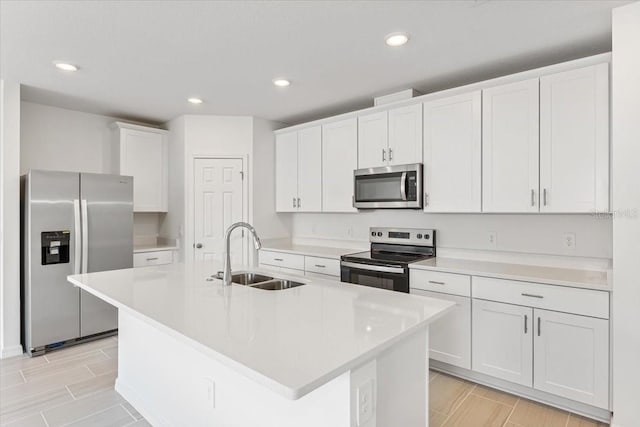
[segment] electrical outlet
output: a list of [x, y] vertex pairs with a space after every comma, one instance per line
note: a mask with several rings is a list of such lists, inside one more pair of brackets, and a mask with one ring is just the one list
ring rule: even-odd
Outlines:
[[575, 233], [569, 232], [563, 234], [563, 246], [567, 249], [573, 250], [576, 246], [576, 237]]
[[356, 419], [357, 426], [364, 426], [373, 416], [374, 411], [373, 390], [373, 380], [371, 379], [357, 387], [357, 421]]
[[497, 247], [497, 233], [495, 232], [488, 232], [487, 237], [487, 242], [489, 246], [490, 247], [494, 248]]
[[209, 378], [203, 378], [203, 392], [205, 399], [206, 406], [211, 409], [215, 409], [215, 383], [213, 379]]

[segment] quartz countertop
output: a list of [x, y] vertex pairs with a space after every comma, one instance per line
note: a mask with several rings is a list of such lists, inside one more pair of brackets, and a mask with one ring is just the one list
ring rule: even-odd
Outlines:
[[611, 291], [611, 285], [610, 274], [606, 271], [597, 271], [530, 265], [481, 261], [477, 260], [436, 257], [410, 264], [410, 268], [461, 274], [540, 283], [606, 291]]
[[172, 250], [178, 250], [177, 246], [168, 244], [148, 244], [144, 245], [135, 245], [133, 251], [134, 253], [149, 252], [155, 251]]
[[[248, 377], [291, 399], [297, 399], [400, 342], [406, 337], [425, 328], [452, 307], [453, 302], [315, 278], [293, 277], [306, 285], [279, 291], [269, 291], [238, 285], [224, 286], [220, 280], [210, 278], [210, 272], [222, 269], [215, 265], [199, 263], [190, 266], [181, 263], [138, 269], [128, 269], [68, 276], [69, 282], [152, 325]], [[285, 278], [288, 275], [256, 269], [250, 270]]]
[[360, 249], [320, 246], [293, 244], [295, 243], [284, 241], [278, 241], [274, 242], [265, 242], [262, 247], [263, 250], [270, 251], [303, 255], [310, 256], [338, 259], [343, 255], [361, 252], [368, 249]]

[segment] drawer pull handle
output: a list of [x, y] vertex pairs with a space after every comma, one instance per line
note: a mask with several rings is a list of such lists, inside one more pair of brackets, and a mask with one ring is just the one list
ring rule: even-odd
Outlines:
[[152, 261], [160, 259], [157, 257], [152, 257], [150, 258], [146, 258], [147, 261]]
[[325, 265], [315, 264], [316, 267], [321, 268], [326, 268], [326, 267]]
[[283, 259], [281, 258], [274, 258], [274, 261], [283, 261]]
[[445, 282], [435, 281], [429, 280], [428, 282], [432, 284], [444, 285], [446, 284]]
[[528, 315], [524, 315], [524, 333], [527, 334], [528, 332]]
[[521, 293], [522, 296], [528, 297], [537, 298], [541, 299], [544, 298], [543, 296], [534, 294], [525, 293]]

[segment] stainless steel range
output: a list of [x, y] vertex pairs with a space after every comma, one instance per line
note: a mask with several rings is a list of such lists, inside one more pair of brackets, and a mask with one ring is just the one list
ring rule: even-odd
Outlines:
[[341, 256], [341, 281], [345, 282], [409, 293], [409, 264], [415, 262], [434, 257], [436, 253], [435, 235], [436, 231], [432, 229], [391, 228], [371, 227], [370, 232], [371, 249], [369, 251]]

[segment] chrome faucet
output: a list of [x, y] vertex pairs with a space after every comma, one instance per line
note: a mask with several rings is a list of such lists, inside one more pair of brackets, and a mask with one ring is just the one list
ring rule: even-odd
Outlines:
[[225, 237], [225, 262], [223, 274], [223, 282], [225, 286], [230, 286], [232, 282], [232, 276], [230, 254], [230, 236], [233, 230], [237, 228], [243, 227], [249, 230], [253, 237], [256, 250], [259, 250], [261, 247], [261, 242], [253, 226], [245, 222], [238, 222], [233, 224], [226, 230]]

